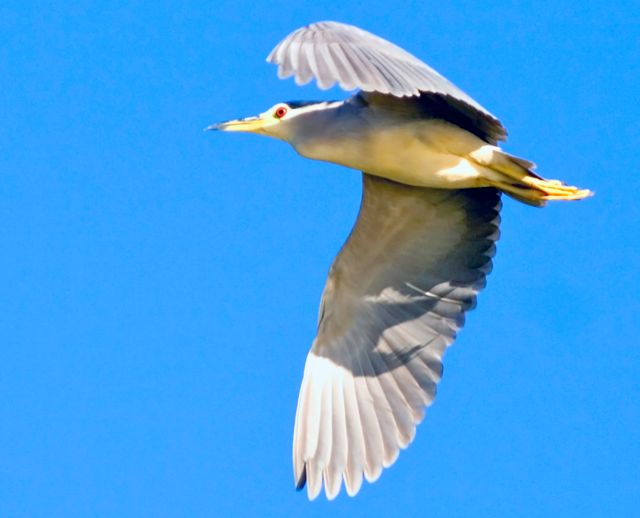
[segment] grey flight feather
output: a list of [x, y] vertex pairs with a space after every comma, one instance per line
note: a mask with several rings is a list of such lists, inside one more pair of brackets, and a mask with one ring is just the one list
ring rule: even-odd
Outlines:
[[496, 117], [456, 86], [416, 57], [390, 42], [354, 26], [335, 22], [318, 22], [296, 30], [279, 43], [268, 56], [267, 61], [279, 65], [278, 72], [280, 78], [294, 76], [297, 84], [305, 84], [315, 77], [320, 88], [327, 89], [337, 83], [345, 90], [359, 89], [368, 92], [376, 92], [397, 97], [422, 97], [425, 93], [437, 96], [493, 128], [494, 139], [503, 140], [507, 133]]
[[373, 482], [412, 440], [426, 408], [433, 400], [442, 372], [441, 362], [444, 351], [464, 323], [464, 312], [474, 307], [477, 292], [484, 287], [498, 237], [500, 194], [496, 189], [444, 190], [412, 187], [364, 174], [363, 200], [356, 225], [333, 265], [322, 298], [317, 337], [308, 356], [298, 402], [293, 447], [294, 474], [299, 489], [306, 484], [309, 497], [315, 499], [323, 485], [328, 498], [335, 498], [343, 481], [350, 496], [358, 492], [364, 477]]

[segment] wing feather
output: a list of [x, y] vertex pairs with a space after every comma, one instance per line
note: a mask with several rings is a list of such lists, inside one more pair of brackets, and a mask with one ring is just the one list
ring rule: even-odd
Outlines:
[[[355, 87], [365, 91], [378, 91], [400, 97], [416, 96], [423, 92], [429, 92], [449, 95], [466, 103], [486, 115], [491, 114], [469, 96], [433, 69], [417, 58], [394, 44], [357, 27], [336, 22], [319, 22], [301, 28], [293, 32], [277, 45], [269, 55], [267, 61], [278, 65], [280, 78], [294, 75], [299, 83], [307, 83], [307, 68], [303, 62], [305, 56], [309, 59], [314, 59], [308, 51], [301, 54], [302, 59], [297, 64], [287, 59], [287, 54], [290, 50], [289, 43], [293, 40], [306, 49], [322, 43], [340, 47], [343, 53], [351, 62], [353, 70], [357, 72], [358, 81], [354, 83], [355, 77], [350, 74], [346, 77], [341, 74], [336, 74], [334, 69], [330, 68], [320, 71], [321, 75], [315, 75], [321, 88], [328, 88], [337, 82], [344, 88], [351, 89]], [[386, 91], [387, 82], [382, 80], [376, 71], [378, 62], [395, 62], [398, 66], [394, 72], [394, 86], [390, 91]], [[363, 57], [363, 50], [367, 51], [367, 56]]]
[[[364, 468], [363, 475], [370, 482], [375, 481], [381, 475], [384, 454], [383, 449], [383, 440], [381, 427], [374, 410], [372, 403], [374, 400], [367, 383], [367, 377], [353, 377], [356, 394], [356, 400], [358, 405], [364, 439]], [[356, 351], [352, 352], [346, 349], [346, 356], [350, 364], [354, 366], [357, 372], [364, 372], [359, 356]]]
[[333, 61], [340, 73], [335, 76], [341, 87], [347, 90], [351, 90], [357, 87], [359, 80], [356, 72], [352, 63], [346, 54], [342, 46], [339, 43], [333, 42], [329, 44], [333, 55], [338, 61]]
[[463, 324], [465, 311], [471, 309], [490, 269], [498, 233], [499, 193], [493, 189], [450, 191], [410, 187], [365, 174], [363, 201], [358, 220], [347, 242], [333, 264], [323, 295], [317, 336], [307, 358], [299, 399], [294, 435], [293, 461], [297, 487], [307, 486], [309, 498], [316, 498], [323, 486], [330, 500], [338, 494], [343, 480], [349, 495], [357, 494], [365, 477], [370, 483], [379, 477], [383, 467], [390, 466], [414, 438], [417, 424], [423, 419], [425, 408], [433, 402], [442, 373], [442, 356]]
[[323, 474], [325, 482], [325, 487], [327, 496], [330, 500], [336, 497], [339, 492], [341, 485], [343, 473], [346, 467], [348, 442], [346, 423], [344, 387], [345, 373], [343, 372], [336, 379], [333, 385], [332, 402], [332, 432], [331, 453], [329, 461], [325, 467]]
[[316, 427], [318, 431], [315, 452], [310, 458], [307, 467], [307, 480], [309, 497], [314, 498], [318, 495], [322, 487], [323, 477], [323, 472], [329, 463], [331, 448], [333, 422], [332, 415], [332, 388], [335, 383], [335, 370], [331, 370], [327, 369], [326, 376], [323, 381], [320, 400], [320, 418]]
[[348, 443], [346, 463], [344, 474], [345, 485], [347, 493], [351, 496], [355, 495], [361, 487], [366, 454], [365, 449], [366, 445], [355, 385], [355, 380], [353, 376], [346, 375], [344, 379], [344, 400], [346, 421], [347, 439]]

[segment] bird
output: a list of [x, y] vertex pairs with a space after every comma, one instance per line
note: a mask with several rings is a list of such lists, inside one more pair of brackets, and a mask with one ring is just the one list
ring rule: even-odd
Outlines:
[[344, 486], [349, 497], [359, 492], [364, 480], [373, 483], [412, 441], [428, 406], [433, 402], [442, 373], [443, 354], [465, 322], [465, 313], [475, 307], [477, 294], [486, 284], [499, 235], [501, 193], [538, 208], [553, 200], [580, 200], [594, 193], [537, 175], [534, 163], [503, 151], [498, 144], [508, 133], [497, 117], [421, 60], [387, 40], [352, 25], [327, 20], [299, 28], [282, 40], [266, 58], [278, 67], [279, 78], [293, 77], [300, 86], [315, 79], [320, 90], [337, 85], [347, 91], [357, 90], [351, 97], [340, 101], [280, 102], [259, 115], [214, 124], [205, 129], [229, 132], [246, 132], [273, 137], [288, 143], [303, 157], [337, 164], [362, 172], [362, 201], [356, 223], [332, 265], [321, 298], [316, 335], [306, 359], [295, 418], [293, 444], [293, 471], [297, 490], [306, 487], [309, 500], [315, 499], [324, 487], [326, 498], [333, 500]]

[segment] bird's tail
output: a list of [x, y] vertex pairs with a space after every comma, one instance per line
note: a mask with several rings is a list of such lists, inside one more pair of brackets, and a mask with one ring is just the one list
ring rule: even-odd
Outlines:
[[483, 168], [483, 180], [490, 186], [496, 187], [515, 199], [527, 204], [540, 207], [545, 205], [547, 201], [558, 200], [579, 200], [593, 195], [592, 191], [567, 185], [558, 180], [548, 180], [541, 177], [534, 172], [535, 164], [529, 161], [509, 154], [494, 146], [484, 146], [470, 155], [473, 160]]

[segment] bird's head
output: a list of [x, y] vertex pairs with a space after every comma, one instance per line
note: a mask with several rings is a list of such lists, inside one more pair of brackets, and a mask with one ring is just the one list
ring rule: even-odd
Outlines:
[[259, 134], [274, 137], [288, 142], [292, 141], [301, 128], [299, 123], [313, 113], [318, 115], [325, 107], [337, 103], [320, 102], [293, 101], [278, 103], [259, 115], [240, 119], [226, 121], [209, 126], [205, 130], [215, 130], [233, 132], [243, 132]]

